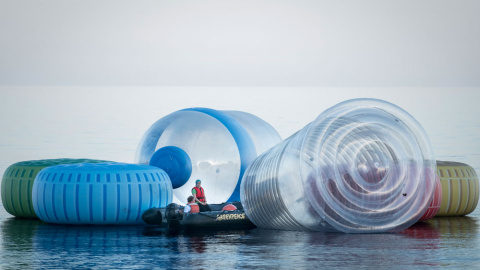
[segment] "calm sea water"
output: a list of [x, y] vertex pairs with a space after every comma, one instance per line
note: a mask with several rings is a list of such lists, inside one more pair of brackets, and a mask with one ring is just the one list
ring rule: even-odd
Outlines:
[[[196, 106], [247, 111], [259, 116], [274, 126], [284, 138], [301, 128], [325, 109], [345, 99], [359, 97], [372, 97], [385, 99], [406, 109], [423, 125], [429, 135], [438, 159], [465, 162], [480, 171], [480, 143], [478, 139], [480, 132], [480, 107], [474, 106], [480, 96], [475, 90], [437, 89], [400, 89], [385, 93], [377, 90], [327, 89], [320, 91], [309, 89], [251, 90], [226, 92], [215, 89], [165, 89], [161, 90], [142, 89], [138, 92], [131, 89], [56, 89], [24, 87], [14, 88], [0, 88], [0, 175], [12, 163], [24, 160], [67, 157], [72, 158], [90, 158], [129, 162], [133, 162], [136, 147], [142, 135], [154, 121], [178, 109]], [[208, 269], [243, 268], [355, 268], [382, 269], [457, 268], [480, 269], [479, 208], [467, 217], [437, 218], [417, 224], [402, 233], [394, 234], [365, 234], [361, 235], [280, 231], [256, 229], [241, 231], [196, 232], [175, 234], [155, 227], [135, 227], [63, 226], [48, 224], [38, 220], [19, 219], [11, 216], [0, 205], [0, 269], [110, 269], [114, 268], [141, 269], [168, 269], [185, 268]]]
[[188, 268], [205, 269], [252, 268], [270, 268], [299, 269], [311, 268], [360, 269], [411, 269], [434, 268], [471, 269], [480, 267], [480, 243], [478, 211], [466, 217], [436, 218], [419, 223], [399, 234], [352, 234], [279, 231], [256, 229], [241, 231], [198, 232], [174, 234], [155, 227], [135, 227], [63, 226], [48, 224], [38, 220], [27, 220], [10, 217], [2, 211], [0, 218], [0, 268], [5, 269], [100, 269], [104, 268], [145, 269], [183, 269]]

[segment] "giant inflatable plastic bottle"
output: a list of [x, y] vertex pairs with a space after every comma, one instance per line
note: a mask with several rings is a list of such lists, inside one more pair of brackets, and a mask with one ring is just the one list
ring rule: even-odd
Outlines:
[[424, 214], [432, 199], [435, 185], [436, 165], [429, 139], [420, 124], [409, 114], [402, 109], [385, 101], [370, 99], [358, 99], [343, 102], [325, 111], [304, 128], [257, 158], [245, 172], [241, 185], [241, 200], [247, 215], [253, 223], [259, 227], [273, 229], [323, 231], [338, 231], [350, 233], [369, 233], [401, 231], [416, 222]]
[[205, 108], [191, 108], [174, 112], [160, 119], [151, 126], [144, 135], [137, 149], [135, 163], [146, 164], [158, 167], [166, 171], [172, 182], [174, 198], [173, 202], [180, 203], [185, 203], [197, 179], [201, 179], [208, 203], [220, 203], [228, 201], [239, 201], [239, 187], [244, 172], [250, 163], [260, 154], [280, 142], [281, 138], [273, 127], [261, 119], [251, 114], [238, 111], [221, 111]]

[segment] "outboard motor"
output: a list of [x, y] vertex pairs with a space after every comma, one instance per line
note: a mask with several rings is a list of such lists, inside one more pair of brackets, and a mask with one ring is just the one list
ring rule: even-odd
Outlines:
[[183, 207], [175, 203], [170, 203], [172, 204], [167, 205], [165, 213], [165, 215], [168, 225], [169, 228], [175, 228], [179, 227], [180, 223], [179, 224], [180, 220], [184, 217], [183, 216], [179, 211], [184, 208]]

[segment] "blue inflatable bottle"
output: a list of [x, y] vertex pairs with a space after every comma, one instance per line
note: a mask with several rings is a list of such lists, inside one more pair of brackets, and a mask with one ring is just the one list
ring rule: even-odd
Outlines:
[[151, 165], [163, 169], [169, 176], [172, 182], [173, 189], [173, 202], [180, 203], [185, 203], [197, 179], [201, 179], [208, 203], [218, 203], [240, 200], [239, 191], [241, 180], [246, 169], [257, 156], [282, 140], [274, 128], [266, 122], [251, 114], [238, 111], [221, 111], [205, 108], [190, 108], [171, 113], [155, 122], [145, 133], [138, 146], [134, 163]]

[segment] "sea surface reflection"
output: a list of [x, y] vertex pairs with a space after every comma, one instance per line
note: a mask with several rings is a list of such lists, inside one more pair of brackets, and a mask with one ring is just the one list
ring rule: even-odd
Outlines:
[[21, 219], [3, 216], [0, 225], [1, 236], [0, 268], [5, 269], [102, 269], [106, 268], [151, 269], [182, 269], [186, 268], [205, 269], [248, 268], [310, 268], [314, 267], [357, 268], [416, 268], [444, 267], [451, 268], [471, 268], [480, 265], [478, 225], [478, 220], [475, 216], [440, 218], [418, 223], [401, 233], [393, 234], [353, 234], [263, 230], [259, 229], [232, 231], [213, 231], [175, 232], [155, 227], [101, 226], [64, 226], [48, 224], [38, 220]]

